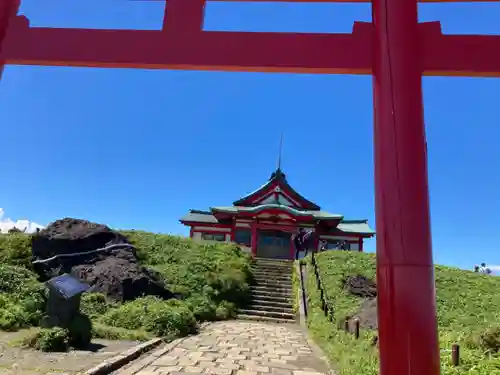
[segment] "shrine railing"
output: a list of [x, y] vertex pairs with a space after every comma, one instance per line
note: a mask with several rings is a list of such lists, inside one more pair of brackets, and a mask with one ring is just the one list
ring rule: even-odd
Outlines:
[[311, 254], [311, 262], [316, 282], [316, 286], [320, 293], [321, 308], [325, 316], [333, 323], [334, 317], [334, 310], [333, 306], [329, 301], [326, 295], [324, 284], [321, 279], [321, 276], [318, 264], [317, 265], [315, 250]]
[[[311, 254], [311, 262], [315, 278], [317, 290], [319, 291], [320, 295], [321, 308], [326, 318], [332, 323], [334, 322], [334, 315], [335, 311], [333, 303], [327, 298], [326, 289], [324, 283], [321, 278], [320, 269], [316, 259], [316, 253], [313, 251]], [[344, 331], [348, 333], [352, 333], [357, 340], [360, 336], [360, 322], [357, 318], [353, 320], [353, 326], [351, 326], [349, 317], [345, 317], [345, 320], [342, 322]]]

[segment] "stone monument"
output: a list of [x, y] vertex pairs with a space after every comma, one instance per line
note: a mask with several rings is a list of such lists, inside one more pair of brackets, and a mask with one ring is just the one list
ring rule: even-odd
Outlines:
[[79, 280], [68, 274], [63, 274], [63, 275], [55, 277], [46, 282], [49, 291], [46, 314], [47, 314], [42, 325], [46, 327], [52, 327], [57, 326], [67, 328], [74, 317], [79, 313], [80, 307], [81, 295], [89, 289], [90, 285], [80, 282]]

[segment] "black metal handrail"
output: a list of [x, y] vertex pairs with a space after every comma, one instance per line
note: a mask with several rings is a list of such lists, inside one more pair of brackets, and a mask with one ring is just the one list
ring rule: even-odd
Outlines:
[[317, 263], [315, 255], [315, 251], [311, 251], [311, 262], [313, 266], [313, 270], [315, 275], [316, 283], [317, 288], [320, 292], [321, 308], [327, 318], [332, 322], [334, 318], [334, 309], [332, 304], [328, 300], [323, 283], [320, 276], [319, 267]]

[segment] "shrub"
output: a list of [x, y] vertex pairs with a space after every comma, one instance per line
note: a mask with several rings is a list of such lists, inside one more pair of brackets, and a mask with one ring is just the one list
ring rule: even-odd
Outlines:
[[24, 310], [22, 305], [10, 295], [4, 294], [0, 294], [0, 329], [7, 331], [15, 331], [19, 329], [27, 326], [29, 321], [29, 314]]
[[143, 329], [158, 336], [176, 337], [185, 335], [196, 331], [196, 320], [193, 313], [185, 302], [176, 300], [172, 300], [164, 301], [155, 297], [147, 296], [134, 301], [125, 303], [118, 307], [110, 310], [99, 320], [103, 323], [110, 326], [119, 327], [131, 330]]
[[[217, 319], [216, 308], [223, 301], [231, 302], [237, 306], [244, 305], [249, 299], [249, 288], [248, 281], [251, 277], [251, 259], [250, 255], [242, 251], [237, 245], [225, 243], [200, 243], [187, 238], [165, 235], [158, 235], [137, 231], [129, 231], [123, 233], [137, 248], [138, 255], [144, 264], [158, 272], [164, 279], [169, 289], [183, 295], [197, 318], [201, 320]], [[200, 303], [199, 307], [194, 305]]]
[[194, 294], [185, 300], [188, 307], [192, 310], [195, 317], [198, 321], [208, 321], [215, 320], [216, 316], [216, 312], [217, 306], [213, 300], [207, 296], [202, 294]]
[[14, 294], [23, 297], [40, 288], [43, 285], [37, 281], [36, 274], [23, 267], [6, 264], [0, 264], [0, 292]]
[[215, 313], [216, 317], [216, 319], [221, 320], [229, 319], [230, 318], [234, 318], [236, 314], [236, 308], [233, 302], [223, 301], [217, 306]]
[[81, 300], [80, 311], [84, 314], [92, 318], [98, 317], [104, 314], [112, 308], [117, 307], [119, 304], [113, 301], [109, 301], [104, 294], [100, 293], [84, 293]]
[[100, 323], [94, 323], [92, 326], [92, 337], [95, 338], [110, 340], [121, 340], [142, 341], [146, 341], [152, 338], [152, 334], [142, 330], [130, 330], [122, 328], [116, 327], [107, 326]]
[[46, 352], [63, 351], [68, 350], [69, 344], [69, 334], [67, 330], [59, 327], [53, 328], [39, 328], [34, 330], [28, 334], [25, 338], [23, 342], [24, 345], [32, 348]]
[[14, 330], [31, 325], [37, 325], [39, 322], [43, 313], [45, 304], [45, 295], [43, 285], [37, 281], [35, 274], [29, 270], [23, 267], [1, 264], [0, 267], [0, 329], [7, 330]]
[[14, 233], [0, 235], [0, 264], [6, 265], [4, 264], [20, 266], [30, 269], [32, 268], [31, 262], [32, 258], [31, 245], [31, 235], [16, 232]]
[[493, 325], [482, 331], [476, 333], [471, 336], [467, 342], [470, 346], [475, 347], [480, 349], [486, 353], [498, 353], [500, 350], [500, 325]]

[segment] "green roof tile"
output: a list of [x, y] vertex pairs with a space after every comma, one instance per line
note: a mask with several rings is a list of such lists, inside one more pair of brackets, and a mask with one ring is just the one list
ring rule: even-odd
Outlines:
[[[311, 215], [320, 220], [331, 219], [341, 219], [342, 215], [333, 214], [323, 211], [297, 210], [291, 207], [274, 204], [269, 204], [253, 207], [240, 207], [236, 206], [222, 207], [215, 207], [211, 210], [231, 213], [246, 212], [257, 212], [266, 208], [279, 208], [289, 212], [292, 214], [302, 214]], [[341, 220], [337, 227], [341, 231], [347, 233], [358, 233], [373, 236], [376, 232], [369, 227], [367, 220]], [[190, 210], [189, 213], [180, 219], [181, 222], [216, 223], [219, 222], [212, 212], [208, 211]]]
[[195, 210], [190, 210], [189, 213], [180, 219], [180, 222], [190, 222], [211, 223], [218, 223], [218, 219], [213, 216], [212, 212], [203, 211]]
[[367, 222], [367, 220], [342, 220], [337, 227], [340, 230], [347, 233], [358, 233], [370, 235], [374, 235], [375, 231], [370, 228]]
[[330, 213], [324, 211], [312, 210], [299, 210], [295, 208], [283, 205], [277, 204], [265, 204], [261, 205], [249, 207], [239, 206], [217, 207], [213, 207], [212, 210], [216, 211], [232, 213], [245, 212], [258, 212], [267, 209], [277, 209], [282, 210], [288, 212], [293, 215], [302, 216], [306, 215], [325, 220], [328, 219], [341, 219], [344, 217], [342, 215]]

